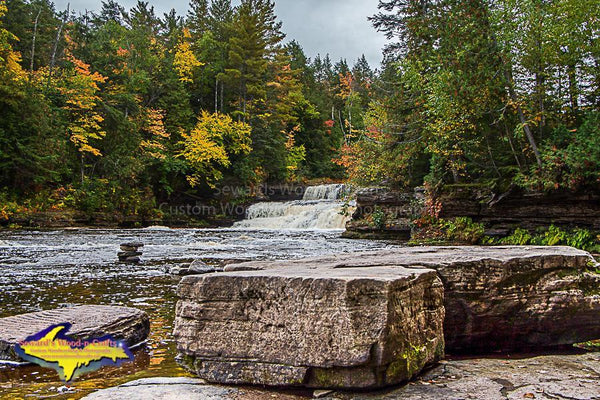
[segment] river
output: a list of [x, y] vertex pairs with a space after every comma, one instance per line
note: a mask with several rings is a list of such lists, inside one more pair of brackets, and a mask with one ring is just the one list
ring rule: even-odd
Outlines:
[[[336, 219], [340, 213], [332, 213], [331, 209], [341, 208], [343, 204], [329, 192], [315, 195], [314, 191], [309, 195], [328, 198], [285, 203], [256, 205], [255, 209], [272, 210], [253, 214], [249, 211], [250, 220], [228, 229], [172, 229], [160, 227], [132, 230], [84, 229], [0, 231], [0, 318], [27, 312], [84, 304], [126, 305], [143, 309], [151, 316], [151, 333], [146, 345], [135, 352], [135, 361], [118, 368], [106, 368], [83, 377], [74, 383], [75, 394], [59, 395], [58, 390], [63, 385], [54, 371], [30, 365], [18, 367], [0, 364], [0, 398], [40, 397], [78, 398], [96, 389], [113, 386], [138, 378], [158, 376], [185, 376], [186, 372], [175, 363], [176, 352], [172, 337], [173, 316], [176, 300], [176, 287], [180, 278], [167, 273], [171, 267], [185, 265], [196, 259], [201, 259], [210, 264], [218, 265], [235, 260], [287, 259], [394, 247], [392, 243], [342, 239], [340, 229], [316, 229], [319, 224], [332, 225], [322, 218], [324, 212]], [[118, 263], [116, 256], [120, 242], [139, 241], [144, 243], [142, 262], [134, 265]], [[301, 226], [305, 229], [282, 229], [287, 226]]]

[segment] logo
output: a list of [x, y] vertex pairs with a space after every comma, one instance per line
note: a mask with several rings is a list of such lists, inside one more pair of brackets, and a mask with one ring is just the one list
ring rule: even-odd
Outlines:
[[37, 364], [45, 368], [53, 369], [57, 371], [61, 380], [68, 383], [85, 373], [93, 372], [105, 366], [118, 366], [124, 362], [133, 360], [133, 355], [124, 342], [115, 340], [110, 336], [84, 340], [79, 339], [75, 340], [65, 335], [72, 325], [65, 323], [52, 326], [34, 335], [30, 336], [15, 346], [15, 352], [23, 360]]

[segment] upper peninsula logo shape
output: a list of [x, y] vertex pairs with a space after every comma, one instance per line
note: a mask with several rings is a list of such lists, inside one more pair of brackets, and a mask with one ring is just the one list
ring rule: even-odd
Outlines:
[[71, 324], [65, 323], [52, 326], [36, 334], [29, 337], [15, 346], [15, 352], [23, 360], [34, 363], [46, 368], [55, 369], [63, 381], [70, 382], [83, 374], [95, 371], [105, 366], [118, 366], [123, 362], [133, 360], [133, 355], [124, 342], [115, 340], [110, 336], [83, 340], [79, 339], [76, 340], [66, 336], [66, 332], [71, 328]]

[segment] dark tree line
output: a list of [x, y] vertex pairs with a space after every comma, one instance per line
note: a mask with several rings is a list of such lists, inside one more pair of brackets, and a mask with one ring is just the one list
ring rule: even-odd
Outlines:
[[235, 8], [229, 0], [193, 0], [185, 17], [173, 11], [159, 17], [145, 1], [128, 10], [112, 0], [104, 1], [99, 11], [56, 10], [49, 0], [0, 0], [0, 185], [3, 203], [24, 203], [34, 207], [72, 207], [88, 210], [119, 210], [130, 214], [152, 209], [158, 202], [228, 184], [255, 186], [265, 182], [347, 177], [357, 185], [438, 186], [451, 183], [481, 182], [503, 191], [514, 185], [533, 190], [597, 190], [600, 182], [600, 3], [596, 0], [380, 0], [379, 13], [370, 20], [390, 40], [381, 69], [373, 72], [363, 55], [352, 67], [344, 59], [334, 64], [328, 56], [309, 59], [298, 42], [286, 40], [271, 0], [244, 0]]
[[[262, 182], [344, 177], [344, 169], [333, 161], [352, 130], [345, 126], [354, 114], [356, 121], [368, 102], [367, 98], [349, 108], [343, 96], [345, 78], [352, 73], [344, 60], [334, 65], [328, 56], [308, 59], [298, 42], [286, 40], [270, 0], [245, 0], [235, 8], [229, 0], [193, 0], [185, 18], [173, 11], [158, 17], [149, 3], [140, 1], [129, 11], [113, 0], [103, 2], [99, 11], [57, 10], [49, 0], [2, 0], [0, 12], [0, 74], [0, 183], [5, 201], [29, 199], [32, 205], [104, 210], [109, 208], [134, 213], [179, 195], [226, 184], [257, 186]], [[374, 75], [363, 56], [354, 69], [364, 75], [363, 86]]]

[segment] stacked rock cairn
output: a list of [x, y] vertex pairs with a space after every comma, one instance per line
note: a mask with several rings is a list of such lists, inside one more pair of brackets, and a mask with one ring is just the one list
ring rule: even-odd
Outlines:
[[142, 253], [139, 249], [144, 247], [144, 243], [134, 242], [129, 243], [124, 243], [120, 245], [120, 251], [117, 255], [120, 262], [131, 263], [139, 263]]

